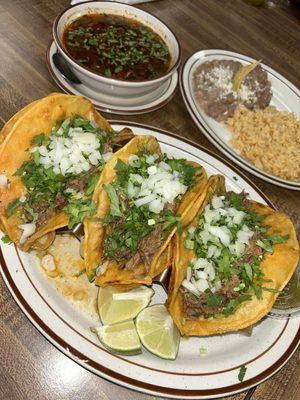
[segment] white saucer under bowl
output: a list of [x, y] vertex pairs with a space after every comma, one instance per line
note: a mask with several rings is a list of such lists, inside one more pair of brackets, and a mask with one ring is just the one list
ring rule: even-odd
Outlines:
[[131, 97], [125, 100], [114, 95], [110, 96], [98, 92], [91, 89], [83, 84], [76, 84], [66, 79], [60, 72], [54, 64], [52, 56], [57, 52], [57, 48], [53, 40], [49, 46], [46, 53], [46, 60], [48, 69], [53, 79], [56, 83], [64, 92], [76, 95], [81, 95], [91, 100], [97, 110], [113, 114], [134, 115], [146, 113], [150, 112], [162, 107], [171, 100], [176, 91], [178, 80], [178, 73], [175, 71], [167, 82], [159, 87], [157, 90], [146, 95], [137, 97]]

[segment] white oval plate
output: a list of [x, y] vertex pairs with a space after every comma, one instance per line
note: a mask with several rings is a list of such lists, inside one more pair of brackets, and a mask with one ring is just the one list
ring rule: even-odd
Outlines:
[[174, 72], [169, 80], [159, 87], [159, 89], [146, 95], [137, 97], [130, 97], [124, 100], [114, 95], [110, 96], [105, 95], [99, 91], [95, 91], [82, 84], [75, 84], [64, 78], [53, 62], [52, 56], [58, 50], [53, 40], [47, 50], [46, 57], [46, 61], [49, 72], [55, 82], [64, 92], [85, 97], [91, 100], [96, 109], [105, 112], [112, 114], [135, 115], [147, 113], [158, 109], [162, 107], [170, 101], [174, 95], [176, 91], [178, 80], [178, 75], [177, 71]]
[[[14, 246], [1, 244], [0, 260], [2, 265], [2, 275], [9, 289], [19, 306], [39, 331], [64, 353], [79, 364], [91, 371], [114, 382], [135, 390], [155, 395], [181, 399], [206, 399], [229, 395], [245, 390], [262, 382], [278, 371], [288, 360], [296, 349], [300, 339], [299, 318], [284, 321], [266, 318], [255, 326], [251, 337], [236, 333], [203, 338], [190, 338], [181, 340], [177, 361], [165, 361], [151, 354], [144, 349], [141, 355], [128, 357], [112, 354], [101, 346], [89, 329], [95, 322], [75, 308], [57, 293], [38, 267], [33, 256], [18, 250]], [[155, 128], [132, 123], [125, 124], [137, 134], [151, 134], [158, 138], [164, 152], [174, 156], [196, 161], [204, 166], [209, 175], [219, 173], [225, 175], [228, 189], [240, 192], [243, 188], [254, 200], [270, 204], [267, 198], [250, 181], [213, 154], [201, 147], [175, 135]], [[164, 303], [166, 296], [160, 286], [155, 286], [154, 302]], [[247, 370], [243, 383], [238, 381], [239, 368], [246, 364]], [[114, 121], [111, 125], [117, 130], [124, 128], [124, 122]], [[199, 347], [204, 347], [208, 350], [206, 356], [200, 356]]]
[[[224, 50], [212, 49], [214, 50], [202, 50], [195, 53], [187, 59], [181, 70], [180, 83], [180, 88], [184, 101], [189, 112], [195, 122], [208, 139], [222, 152], [234, 162], [256, 176], [270, 183], [286, 188], [294, 190], [300, 190], [300, 183], [295, 182], [279, 178], [264, 171], [258, 168], [239, 154], [229, 143], [232, 134], [219, 123], [205, 114], [193, 97], [192, 79], [195, 69], [202, 63], [216, 59], [224, 59], [238, 61], [245, 65], [254, 62], [254, 59], [240, 54]], [[296, 117], [300, 119], [300, 90], [285, 78], [274, 70], [263, 63], [262, 66], [267, 73], [272, 85], [273, 95], [271, 100], [271, 104], [280, 110], [294, 113]]]

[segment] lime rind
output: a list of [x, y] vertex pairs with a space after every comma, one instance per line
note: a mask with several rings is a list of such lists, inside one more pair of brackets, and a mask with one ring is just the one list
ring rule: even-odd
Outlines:
[[101, 344], [111, 352], [123, 355], [136, 355], [141, 353], [142, 349], [140, 340], [136, 330], [135, 325], [133, 321], [127, 321], [112, 325], [102, 326], [91, 328], [91, 331], [96, 334]]
[[180, 338], [180, 334], [170, 315], [163, 304], [158, 304], [149, 307], [141, 311], [137, 317], [136, 324], [137, 332], [144, 347], [153, 354], [161, 358], [171, 360], [176, 359], [178, 353]]
[[126, 292], [118, 292], [115, 288], [111, 287], [99, 288], [97, 303], [99, 315], [101, 321], [103, 325], [108, 325], [130, 320], [135, 318], [141, 310], [148, 306], [154, 293], [154, 290], [145, 286], [141, 286]]

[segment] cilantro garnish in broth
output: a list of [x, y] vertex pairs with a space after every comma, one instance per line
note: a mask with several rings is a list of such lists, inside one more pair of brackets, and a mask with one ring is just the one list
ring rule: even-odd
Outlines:
[[23, 163], [14, 175], [20, 176], [25, 187], [26, 191], [22, 197], [14, 200], [8, 205], [6, 213], [8, 218], [16, 212], [24, 223], [32, 222], [36, 224], [37, 228], [44, 225], [55, 213], [63, 211], [69, 216], [69, 227], [72, 228], [77, 223], [83, 221], [84, 217], [94, 213], [95, 205], [91, 199], [97, 180], [106, 160], [111, 155], [111, 149], [108, 144], [110, 138], [116, 134], [114, 131], [104, 131], [91, 121], [82, 118], [75, 114], [72, 118], [58, 121], [48, 137], [43, 132], [32, 139], [32, 146], [29, 150], [29, 160]]
[[105, 220], [106, 232], [104, 247], [104, 259], [120, 262], [128, 262], [134, 254], [146, 246], [146, 241], [149, 240], [149, 247], [159, 247], [173, 227], [177, 227], [178, 231], [182, 232], [180, 216], [176, 214], [177, 207], [184, 193], [194, 185], [197, 168], [192, 167], [186, 160], [176, 160], [165, 155], [152, 154], [144, 149], [135, 155], [130, 155], [127, 163], [119, 159], [115, 165], [116, 179], [110, 184], [105, 186], [105, 190], [110, 200], [110, 210]]
[[188, 234], [185, 240], [185, 247], [194, 251], [195, 258], [189, 264], [186, 278], [181, 285], [186, 309], [190, 316], [202, 316], [210, 318], [217, 314], [228, 316], [235, 312], [239, 305], [251, 299], [253, 295], [262, 300], [263, 291], [277, 292], [273, 288], [265, 285], [271, 280], [266, 280], [260, 266], [267, 252], [272, 253], [274, 244], [281, 243], [287, 240], [289, 236], [267, 235], [267, 227], [262, 225], [264, 217], [256, 214], [247, 207], [244, 194], [229, 193], [226, 197], [222, 196], [214, 196], [199, 217], [197, 226], [189, 228]]
[[170, 65], [171, 57], [167, 46], [164, 40], [151, 29], [135, 20], [121, 16], [116, 15], [98, 14], [89, 14], [80, 17], [67, 26], [63, 35], [63, 41], [66, 49], [74, 60], [83, 66], [92, 71], [110, 78], [133, 81], [138, 81], [157, 78], [167, 72]]

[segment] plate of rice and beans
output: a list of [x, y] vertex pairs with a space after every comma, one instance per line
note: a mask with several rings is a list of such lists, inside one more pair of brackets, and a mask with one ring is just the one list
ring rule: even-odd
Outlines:
[[204, 50], [195, 53], [186, 61], [182, 69], [180, 81], [181, 91], [187, 108], [197, 125], [214, 145], [234, 162], [248, 171], [266, 181], [276, 185], [294, 190], [300, 190], [300, 90], [276, 71], [261, 62], [240, 54], [222, 50]]

